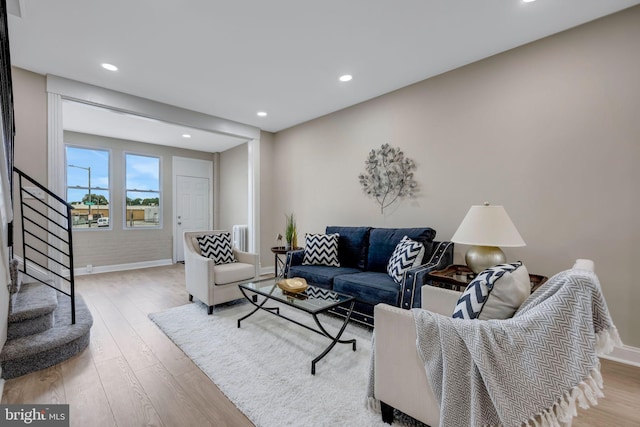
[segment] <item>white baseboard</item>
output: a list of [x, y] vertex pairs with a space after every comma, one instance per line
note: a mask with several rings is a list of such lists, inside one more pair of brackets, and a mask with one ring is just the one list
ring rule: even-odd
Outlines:
[[112, 272], [153, 267], [161, 266], [172, 265], [173, 263], [172, 259], [161, 259], [163, 260], [158, 260], [141, 262], [122, 264], [102, 266], [93, 266], [92, 271], [87, 273], [86, 268], [77, 268], [73, 270], [76, 276], [100, 273]]
[[[30, 262], [27, 266], [27, 275], [23, 275], [22, 280], [23, 283], [32, 283], [37, 281], [36, 278], [42, 281], [46, 281], [50, 280], [48, 272], [44, 270], [37, 266], [33, 265]], [[19, 269], [22, 270], [24, 263], [24, 259], [18, 256], [13, 256], [19, 263]]]
[[640, 367], [640, 348], [624, 345], [621, 347], [615, 347], [613, 351], [607, 355], [600, 356], [601, 358], [618, 362], [634, 366]]
[[271, 274], [271, 275], [275, 274], [275, 270], [273, 266], [269, 266], [265, 267], [261, 267], [260, 270], [260, 275], [267, 275]]
[[[172, 259], [164, 259], [158, 260], [133, 263], [100, 266], [94, 266], [91, 272], [87, 272], [85, 268], [75, 268], [74, 272], [76, 276], [99, 273], [111, 272], [128, 270], [145, 268], [169, 265], [173, 264]], [[43, 281], [51, 280], [47, 272], [39, 267], [29, 263], [27, 267], [27, 273], [32, 277], [26, 276], [23, 277], [23, 283], [30, 283], [36, 281], [32, 278], [34, 277]], [[20, 262], [20, 268], [22, 268], [23, 260], [20, 256], [14, 256]], [[68, 269], [62, 272], [62, 276], [69, 277]]]

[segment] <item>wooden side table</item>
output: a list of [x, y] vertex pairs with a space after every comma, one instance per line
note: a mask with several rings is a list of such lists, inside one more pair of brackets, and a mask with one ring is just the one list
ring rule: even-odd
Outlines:
[[[465, 265], [459, 265], [453, 264], [442, 270], [434, 271], [427, 274], [433, 286], [441, 287], [463, 292], [476, 275]], [[532, 293], [541, 286], [549, 279], [545, 276], [537, 275], [533, 274], [529, 274], [531, 283], [531, 291]]]

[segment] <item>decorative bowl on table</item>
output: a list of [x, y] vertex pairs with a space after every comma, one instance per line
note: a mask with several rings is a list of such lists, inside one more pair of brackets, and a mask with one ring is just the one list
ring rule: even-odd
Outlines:
[[278, 287], [284, 291], [291, 293], [298, 293], [303, 291], [307, 289], [308, 285], [304, 278], [293, 277], [295, 278], [284, 279], [277, 282]]

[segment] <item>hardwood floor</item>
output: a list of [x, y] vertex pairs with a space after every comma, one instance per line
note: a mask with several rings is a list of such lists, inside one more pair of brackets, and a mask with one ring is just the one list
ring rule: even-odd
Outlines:
[[205, 374], [148, 319], [147, 314], [188, 303], [188, 296], [184, 284], [184, 265], [171, 266], [76, 277], [76, 290], [83, 296], [93, 315], [90, 346], [82, 353], [56, 366], [11, 380], [6, 381], [2, 398], [3, 404], [32, 403], [69, 403], [71, 426], [168, 426], [249, 426], [253, 425], [220, 391]]
[[[71, 426], [181, 426], [249, 426], [253, 425], [187, 357], [148, 319], [147, 314], [188, 303], [188, 297], [184, 285], [184, 265], [177, 265], [122, 272], [77, 277], [77, 291], [84, 297], [94, 317], [90, 346], [82, 353], [56, 366], [5, 382], [2, 404], [33, 403], [70, 403]], [[613, 426], [622, 427], [640, 426], [640, 368], [602, 360], [602, 372], [605, 384], [604, 395], [598, 405], [588, 410], [580, 410], [572, 425], [579, 427]]]

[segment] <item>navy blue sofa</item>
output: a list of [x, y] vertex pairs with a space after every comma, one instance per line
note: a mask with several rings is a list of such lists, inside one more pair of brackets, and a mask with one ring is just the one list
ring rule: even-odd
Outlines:
[[[373, 326], [373, 307], [380, 302], [408, 309], [421, 306], [421, 287], [427, 283], [427, 273], [433, 270], [440, 270], [453, 263], [453, 242], [434, 242], [436, 231], [430, 228], [384, 228], [327, 226], [326, 234], [339, 233], [338, 252], [340, 267], [335, 267], [316, 265], [302, 265], [304, 250], [288, 252], [285, 267], [285, 277], [302, 277], [311, 285], [354, 296], [356, 300], [352, 319]], [[387, 273], [387, 264], [396, 246], [404, 236], [422, 242], [425, 247], [425, 254], [420, 265], [406, 272], [400, 284], [396, 283]], [[338, 308], [337, 313], [346, 315], [346, 309]]]

